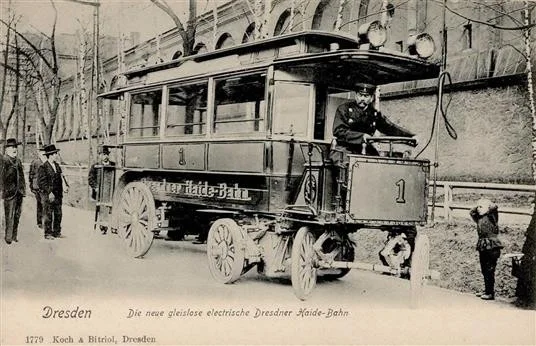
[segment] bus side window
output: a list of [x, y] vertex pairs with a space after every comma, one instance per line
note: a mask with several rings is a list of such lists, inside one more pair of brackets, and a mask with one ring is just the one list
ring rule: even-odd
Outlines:
[[206, 134], [206, 111], [208, 82], [202, 83], [170, 87], [169, 90], [168, 104], [166, 118], [166, 128], [165, 132], [166, 136], [202, 135]]
[[160, 90], [149, 91], [138, 93], [133, 93], [131, 96], [129, 123], [128, 132], [129, 137], [154, 137], [159, 135], [159, 122], [161, 109], [162, 91]]
[[256, 74], [216, 80], [215, 87], [214, 127], [213, 130], [215, 134], [238, 133], [252, 133], [265, 131], [265, 74]]

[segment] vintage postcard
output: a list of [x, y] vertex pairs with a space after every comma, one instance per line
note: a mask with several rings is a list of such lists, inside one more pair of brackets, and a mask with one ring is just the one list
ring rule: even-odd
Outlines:
[[508, 1], [220, 0], [1, 0], [0, 5], [0, 159], [1, 295], [0, 345], [146, 345], [427, 344], [501, 344], [532, 345], [536, 344], [534, 262], [535, 139], [534, 66], [536, 2]]

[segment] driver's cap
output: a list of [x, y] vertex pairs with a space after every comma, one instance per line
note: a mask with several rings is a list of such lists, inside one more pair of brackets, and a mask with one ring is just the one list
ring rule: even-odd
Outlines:
[[355, 85], [355, 92], [358, 93], [364, 93], [372, 95], [375, 93], [376, 87], [376, 86], [371, 84], [365, 83], [358, 83], [356, 84]]

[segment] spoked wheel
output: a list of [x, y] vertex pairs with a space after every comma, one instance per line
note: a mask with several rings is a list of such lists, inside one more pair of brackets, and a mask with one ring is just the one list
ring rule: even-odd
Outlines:
[[117, 233], [127, 246], [130, 253], [137, 258], [141, 257], [147, 253], [152, 244], [154, 235], [152, 231], [156, 228], [156, 212], [154, 199], [148, 186], [140, 182], [132, 182], [127, 184], [122, 191], [118, 201], [118, 205], [115, 209], [117, 212], [116, 216]]
[[411, 308], [417, 308], [421, 301], [423, 293], [423, 289], [426, 282], [429, 271], [429, 253], [430, 249], [429, 240], [426, 235], [417, 235], [415, 242], [415, 246], [411, 261], [410, 278], [411, 304]]
[[207, 239], [207, 253], [210, 271], [214, 278], [221, 283], [231, 283], [237, 280], [242, 273], [245, 261], [245, 243], [240, 228], [234, 220], [226, 218], [216, 220], [210, 228]]
[[311, 232], [308, 227], [301, 227], [298, 231], [293, 241], [291, 257], [291, 280], [295, 295], [301, 300], [307, 299], [310, 295], [316, 284], [317, 278], [317, 267], [315, 262], [316, 255], [313, 246], [315, 242], [314, 236]]

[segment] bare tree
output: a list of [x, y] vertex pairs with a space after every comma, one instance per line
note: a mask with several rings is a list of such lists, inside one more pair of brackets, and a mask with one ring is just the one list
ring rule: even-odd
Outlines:
[[[60, 102], [60, 90], [62, 81], [59, 74], [58, 55], [56, 48], [56, 34], [57, 12], [54, 1], [50, 0], [54, 13], [53, 23], [50, 35], [42, 33], [35, 35], [19, 32], [12, 22], [6, 21], [0, 19], [0, 23], [2, 24], [19, 39], [23, 42], [24, 49], [16, 50], [24, 55], [26, 61], [31, 66], [31, 70], [28, 75], [31, 79], [28, 84], [34, 96], [33, 99], [38, 110], [37, 115], [39, 123], [44, 130], [44, 143], [50, 143], [53, 134]], [[36, 36], [42, 44], [36, 44]]]
[[188, 19], [185, 27], [180, 19], [173, 9], [169, 5], [165, 0], [150, 0], [151, 2], [169, 16], [173, 20], [182, 39], [183, 51], [183, 56], [188, 56], [194, 54], [194, 49], [195, 39], [197, 24], [197, 9], [196, 0], [189, 0], [189, 4]]
[[[516, 289], [516, 294], [519, 303], [532, 307], [536, 307], [536, 208], [535, 206], [531, 220], [527, 229], [525, 241], [522, 248], [523, 256], [521, 259], [521, 268]], [[524, 19], [524, 40], [527, 65], [526, 64], [527, 80], [527, 85], [532, 124], [532, 171], [534, 183], [536, 180], [536, 110], [534, 96], [534, 84], [531, 59], [532, 55], [530, 40], [531, 36], [530, 32], [532, 25], [530, 22], [530, 13], [529, 2], [525, 0]]]
[[[8, 10], [9, 16], [8, 21], [10, 25], [7, 29], [5, 40], [5, 47], [2, 56], [2, 76], [3, 76], [0, 87], [0, 140], [6, 140], [8, 130], [15, 111], [17, 96], [15, 93], [13, 96], [13, 102], [11, 102], [7, 99], [11, 96], [11, 85], [7, 83], [12, 79], [13, 76], [18, 79], [18, 62], [16, 66], [11, 66], [10, 57], [11, 59], [10, 53], [11, 51], [10, 46], [12, 38], [11, 37], [11, 32], [10, 26], [14, 24], [14, 16], [11, 15], [9, 5]], [[4, 105], [8, 105], [11, 104], [11, 110], [9, 110], [7, 115], [4, 115]]]
[[[11, 30], [8, 28], [6, 32], [6, 46], [3, 52], [2, 63], [2, 69], [3, 67], [0, 89], [0, 132], [2, 137], [0, 139], [3, 140], [5, 139], [5, 133], [9, 125], [8, 118], [4, 122], [3, 110], [5, 102], [6, 89], [8, 76], [10, 72], [9, 59], [9, 50], [10, 36]], [[11, 24], [11, 19], [9, 19], [9, 20]]]

